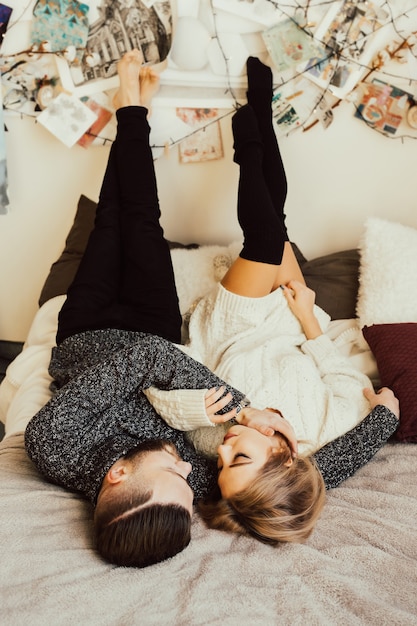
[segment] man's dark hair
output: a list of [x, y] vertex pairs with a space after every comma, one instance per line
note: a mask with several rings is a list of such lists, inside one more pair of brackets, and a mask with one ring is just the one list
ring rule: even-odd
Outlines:
[[[191, 537], [191, 515], [185, 507], [175, 504], [148, 503], [152, 496], [152, 490], [144, 484], [142, 490], [137, 487], [134, 492], [128, 487], [120, 491], [117, 496], [106, 501], [104, 505], [96, 508], [94, 519], [95, 536], [97, 549], [103, 558], [110, 562], [120, 566], [143, 567], [158, 563], [179, 553], [189, 544]], [[125, 458], [139, 458], [150, 452], [165, 449], [172, 444], [159, 440], [142, 443], [125, 455]]]
[[109, 523], [103, 525], [100, 519], [95, 519], [96, 544], [98, 551], [107, 561], [121, 566], [144, 567], [157, 563], [173, 556], [180, 552], [189, 544], [191, 537], [191, 517], [188, 511], [182, 506], [171, 504], [151, 504]]

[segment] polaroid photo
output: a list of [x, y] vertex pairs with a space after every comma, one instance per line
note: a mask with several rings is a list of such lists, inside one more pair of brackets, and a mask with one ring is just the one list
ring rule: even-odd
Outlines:
[[300, 27], [295, 20], [290, 19], [286, 19], [266, 30], [262, 34], [265, 45], [276, 68], [280, 71], [284, 71], [288, 69], [297, 67], [303, 62], [317, 55], [319, 51], [317, 43], [310, 34]]
[[221, 159], [224, 155], [220, 123], [217, 121], [205, 127], [200, 129], [184, 139], [179, 145], [179, 158], [181, 163], [188, 163], [205, 162], [213, 160]]
[[217, 108], [195, 108], [181, 107], [176, 109], [177, 117], [187, 125], [189, 130], [188, 135], [183, 139], [179, 145], [179, 158], [181, 163], [188, 163], [203, 162], [222, 158], [224, 154], [220, 124], [218, 120], [219, 112]]
[[68, 147], [71, 147], [79, 141], [86, 131], [91, 127], [98, 117], [88, 106], [75, 96], [71, 96], [65, 93], [60, 93], [47, 108], [42, 111], [37, 118], [38, 122]]
[[274, 129], [277, 137], [285, 136], [299, 128], [304, 128], [319, 120], [325, 129], [333, 122], [333, 113], [322, 88], [316, 85], [302, 75], [293, 81], [276, 88], [273, 93], [272, 104], [272, 110]]
[[389, 19], [388, 13], [380, 7], [370, 1], [343, 0], [334, 2], [315, 32], [314, 37], [322, 48], [322, 52], [310, 58], [305, 68], [308, 77], [322, 87], [328, 89], [337, 97], [342, 99], [356, 86], [366, 71], [376, 53], [382, 46], [387, 36], [386, 29], [381, 28]]

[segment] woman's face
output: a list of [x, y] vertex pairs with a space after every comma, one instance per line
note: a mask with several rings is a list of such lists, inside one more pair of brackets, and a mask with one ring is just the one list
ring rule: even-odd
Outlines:
[[278, 452], [283, 446], [283, 438], [277, 434], [269, 437], [252, 428], [240, 425], [236, 425], [231, 427], [224, 437], [223, 444], [218, 447], [218, 484], [223, 498], [228, 498], [247, 487], [249, 483], [253, 481], [259, 471], [274, 452]]

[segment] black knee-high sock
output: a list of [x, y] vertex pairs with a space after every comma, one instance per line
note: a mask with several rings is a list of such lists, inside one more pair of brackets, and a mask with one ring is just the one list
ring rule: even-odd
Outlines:
[[234, 143], [233, 142], [234, 154], [234, 161], [239, 164], [245, 152], [249, 149], [253, 149], [263, 156], [263, 145], [256, 117], [252, 108], [248, 105], [244, 105], [236, 111], [232, 118], [232, 128]]
[[273, 79], [271, 69], [265, 65], [258, 59], [250, 56], [247, 61], [248, 90], [247, 92], [248, 102], [255, 112], [264, 148], [263, 167], [264, 176], [276, 211], [282, 221], [283, 226], [285, 230], [285, 217], [284, 208], [287, 192], [287, 182], [284, 168], [273, 126], [271, 104], [273, 92]]
[[238, 195], [238, 220], [244, 234], [244, 244], [240, 256], [248, 260], [277, 265], [281, 264], [284, 246], [287, 236], [281, 217], [277, 215], [266, 184], [263, 171], [263, 149], [255, 113], [249, 105], [245, 105], [236, 112], [232, 120], [235, 154], [234, 159], [240, 166], [240, 171]]

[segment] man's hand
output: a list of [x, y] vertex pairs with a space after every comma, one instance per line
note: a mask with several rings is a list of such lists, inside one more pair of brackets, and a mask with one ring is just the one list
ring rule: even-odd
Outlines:
[[223, 396], [226, 387], [222, 386], [218, 388], [215, 387], [208, 390], [205, 395], [205, 405], [206, 415], [213, 424], [219, 424], [224, 423], [237, 416], [237, 412], [236, 408], [221, 415], [216, 414], [230, 402], [232, 401], [233, 397], [232, 393], [230, 392]]
[[261, 410], [250, 407], [245, 407], [236, 418], [239, 424], [255, 429], [267, 436], [272, 436], [277, 432], [285, 436], [290, 446], [293, 457], [297, 456], [298, 449], [298, 445], [294, 430], [289, 422], [284, 418], [280, 412], [275, 409], [268, 408]]
[[382, 405], [386, 407], [399, 419], [400, 413], [399, 401], [395, 396], [392, 390], [386, 387], [382, 387], [376, 394], [373, 390], [374, 389], [366, 388], [363, 390], [364, 395], [371, 405], [371, 409], [374, 409], [378, 405]]

